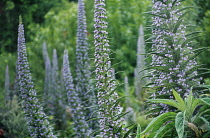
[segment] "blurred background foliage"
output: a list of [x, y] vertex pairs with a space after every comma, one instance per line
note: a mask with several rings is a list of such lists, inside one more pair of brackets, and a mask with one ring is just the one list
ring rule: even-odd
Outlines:
[[[68, 48], [72, 71], [74, 72], [75, 62], [76, 31], [77, 27], [77, 0], [8, 0], [2, 0], [0, 3], [0, 77], [0, 90], [4, 92], [5, 69], [7, 64], [9, 65], [11, 84], [11, 88], [14, 82], [15, 72], [17, 41], [18, 18], [21, 14], [25, 26], [26, 42], [30, 66], [34, 81], [38, 92], [42, 93], [44, 84], [44, 64], [42, 52], [42, 46], [45, 40], [47, 47], [51, 60], [52, 59], [53, 49], [57, 49], [59, 63], [61, 68], [63, 49]], [[150, 25], [148, 15], [143, 13], [151, 10], [151, 0], [129, 0], [129, 2], [125, 0], [106, 0], [109, 26], [108, 27], [110, 44], [113, 51], [112, 58], [115, 58], [113, 62], [116, 72], [121, 72], [115, 76], [119, 81], [123, 82], [124, 76], [128, 76], [129, 84], [133, 87], [134, 69], [136, 65], [136, 51], [137, 47], [138, 31], [140, 24], [143, 24], [145, 27]], [[188, 21], [196, 26], [194, 29], [198, 31], [202, 31], [201, 36], [197, 41], [199, 42], [198, 47], [210, 47], [210, 0], [186, 0], [183, 4], [186, 6], [195, 6], [191, 13], [193, 16], [190, 15]], [[85, 0], [86, 6], [86, 10], [89, 45], [90, 49], [90, 57], [94, 57], [93, 30], [94, 32], [93, 21], [93, 0]], [[200, 55], [199, 60], [198, 58], [200, 64], [205, 64], [206, 68], [210, 68], [210, 63], [208, 51]], [[151, 33], [149, 30], [145, 29], [145, 40], [149, 37]], [[150, 48], [150, 44], [146, 44], [147, 52]], [[2, 97], [3, 93], [1, 93], [0, 98]]]
[[[65, 48], [69, 49], [70, 60], [72, 69], [74, 72], [76, 39], [77, 17], [77, 1], [67, 0], [57, 0], [45, 1], [37, 0], [33, 1], [21, 0], [5, 0], [0, 2], [0, 20], [1, 26], [0, 31], [1, 61], [1, 72], [0, 74], [1, 78], [0, 85], [3, 90], [4, 83], [4, 72], [7, 64], [9, 64], [11, 79], [14, 80], [15, 76], [15, 67], [17, 43], [17, 38], [18, 16], [22, 15], [25, 29], [27, 50], [32, 74], [38, 91], [43, 91], [44, 73], [44, 65], [42, 53], [42, 46], [45, 40], [46, 41], [49, 54], [52, 59], [53, 49], [57, 49], [59, 63], [62, 64], [62, 55]], [[136, 62], [136, 49], [138, 34], [138, 29], [140, 24], [146, 24], [144, 15], [141, 14], [146, 11], [147, 11], [151, 3], [149, 0], [140, 1], [134, 0], [130, 0], [129, 2], [116, 0], [107, 0], [107, 5], [109, 28], [109, 34], [110, 44], [113, 51], [112, 58], [115, 58], [112, 64], [119, 63], [116, 67], [115, 65], [116, 71], [125, 71], [117, 76], [118, 79], [123, 80], [124, 76], [122, 75], [128, 75], [132, 78], [134, 69]], [[88, 35], [90, 51], [90, 57], [93, 57], [94, 50], [93, 37], [93, 33], [94, 29], [93, 24], [93, 1], [86, 1], [86, 11], [88, 30]], [[128, 79], [132, 81], [133, 79]]]
[[[195, 17], [195, 21], [197, 25], [197, 29], [201, 31], [202, 31], [201, 37], [198, 37], [200, 38], [196, 40], [199, 42], [199, 46], [206, 47], [210, 47], [210, 15], [210, 0], [194, 0], [195, 4], [197, 7], [196, 12], [197, 10], [197, 16]], [[210, 67], [210, 59], [209, 61], [210, 54], [209, 56], [209, 51], [206, 51], [202, 53], [199, 58], [199, 61], [202, 65], [203, 63], [205, 67], [209, 69]], [[210, 75], [206, 76], [204, 77], [209, 79]]]

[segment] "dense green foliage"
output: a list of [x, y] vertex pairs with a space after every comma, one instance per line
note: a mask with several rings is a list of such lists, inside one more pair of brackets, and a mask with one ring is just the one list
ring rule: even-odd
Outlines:
[[14, 97], [13, 100], [9, 101], [10, 102], [5, 102], [5, 105], [0, 107], [0, 128], [4, 130], [5, 132], [4, 136], [5, 135], [7, 137], [11, 137], [15, 136], [18, 137], [22, 137], [29, 136], [29, 132], [27, 130], [26, 124], [26, 120], [24, 118], [23, 112], [20, 112], [20, 107], [17, 97]]
[[[200, 1], [194, 0], [197, 9], [196, 14], [197, 12], [197, 17], [196, 15], [195, 20], [198, 26], [198, 30], [202, 31], [201, 37], [200, 37], [196, 40], [200, 43], [199, 44], [198, 46], [209, 47], [210, 45], [210, 40], [208, 39], [210, 34], [210, 27], [209, 29], [210, 23], [210, 1], [208, 0], [198, 0]], [[202, 53], [199, 59], [200, 63], [206, 65], [204, 66], [208, 68], [210, 67], [210, 63], [208, 59], [209, 59], [209, 51], [204, 51], [206, 52]], [[206, 75], [205, 78], [208, 78], [209, 76], [210, 75]]]

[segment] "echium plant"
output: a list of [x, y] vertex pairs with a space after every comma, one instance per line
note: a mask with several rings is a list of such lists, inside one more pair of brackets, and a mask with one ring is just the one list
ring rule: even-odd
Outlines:
[[[95, 5], [94, 16], [95, 25], [94, 23], [95, 30], [94, 31], [95, 59], [95, 64], [96, 84], [97, 94], [99, 109], [98, 113], [100, 117], [99, 121], [100, 127], [100, 136], [104, 138], [114, 138], [123, 137], [124, 132], [124, 128], [122, 129], [122, 124], [123, 120], [124, 120], [120, 114], [120, 106], [116, 100], [117, 98], [118, 100], [118, 95], [115, 91], [114, 88], [116, 88], [115, 84], [116, 84], [112, 78], [112, 68], [110, 67], [111, 63], [109, 55], [110, 53], [108, 37], [108, 33], [106, 30], [108, 24], [106, 21], [107, 18], [106, 13], [105, 4], [105, 0], [95, 0], [94, 5]], [[119, 129], [117, 128], [121, 128], [123, 131], [118, 131]]]
[[145, 66], [145, 56], [141, 54], [144, 54], [145, 52], [145, 46], [144, 33], [144, 29], [142, 23], [139, 28], [139, 33], [137, 45], [137, 60], [136, 67], [134, 71], [135, 81], [135, 91], [136, 95], [139, 100], [143, 99], [142, 96], [144, 91], [143, 91], [142, 87], [146, 84], [147, 80], [147, 78], [141, 79], [145, 74], [144, 72], [140, 72]]
[[87, 123], [85, 119], [85, 116], [83, 112], [83, 108], [84, 108], [79, 97], [78, 98], [78, 94], [75, 90], [74, 84], [69, 65], [68, 52], [67, 50], [64, 51], [63, 62], [63, 76], [65, 84], [65, 89], [66, 87], [68, 101], [72, 111], [72, 116], [74, 124], [74, 129], [78, 138], [88, 137], [90, 135], [91, 131], [90, 131]]
[[20, 17], [20, 21], [18, 31], [18, 62], [17, 64], [19, 84], [19, 90], [21, 93], [21, 97], [20, 95], [23, 110], [28, 124], [28, 129], [32, 138], [56, 138], [52, 131], [52, 128], [49, 123], [46, 115], [43, 111], [43, 109], [41, 105], [36, 97], [36, 89], [35, 91], [30, 71], [29, 63], [28, 62], [26, 49], [24, 32], [24, 28]]
[[5, 89], [4, 93], [5, 91], [5, 96], [4, 97], [5, 101], [9, 101], [12, 100], [12, 94], [10, 88], [10, 80], [9, 71], [9, 67], [7, 64], [5, 74]]
[[51, 63], [47, 50], [47, 46], [45, 41], [43, 44], [43, 49], [42, 53], [43, 51], [43, 56], [45, 64], [45, 74], [44, 89], [44, 104], [47, 106], [45, 107], [49, 106], [49, 103], [51, 99], [48, 97], [50, 97], [50, 93], [52, 90], [52, 86], [51, 71], [52, 73], [51, 69], [52, 71]]
[[[186, 25], [183, 23], [184, 21], [183, 17], [190, 11], [185, 11], [189, 9], [185, 7], [179, 10], [180, 0], [153, 0], [153, 7], [152, 16], [153, 14], [152, 21], [153, 19], [152, 26], [153, 41], [152, 50], [152, 62], [150, 67], [151, 71], [153, 87], [156, 88], [156, 92], [152, 94], [152, 98], [173, 99], [174, 98], [171, 92], [172, 88], [176, 90], [182, 97], [189, 95], [190, 89], [192, 86], [199, 85], [201, 78], [196, 78], [198, 66], [195, 57], [203, 50], [201, 49], [192, 50], [192, 45], [193, 47], [192, 39], [196, 37], [194, 35], [198, 32], [189, 33], [191, 34], [186, 34]], [[161, 109], [159, 113], [162, 113], [170, 110], [168, 105], [163, 104], [159, 104]]]
[[[84, 0], [78, 0], [78, 13], [77, 32], [77, 37], [76, 56], [76, 91], [78, 94], [79, 98], [80, 98], [83, 105], [84, 106], [89, 108], [86, 108], [82, 109], [87, 120], [88, 119], [89, 119], [91, 115], [92, 112], [93, 114], [93, 109], [89, 107], [94, 107], [92, 106], [96, 105], [94, 101], [95, 101], [95, 95], [93, 91], [91, 90], [90, 85], [90, 69], [88, 53], [89, 47], [88, 48], [87, 37], [87, 27], [86, 22], [85, 9]], [[96, 124], [90, 124], [97, 121], [90, 121], [89, 125], [91, 126], [89, 127], [96, 127]]]
[[210, 118], [210, 108], [209, 110], [210, 103], [210, 99], [209, 97], [204, 95], [199, 97], [200, 98], [194, 98], [192, 91], [190, 91], [190, 93], [187, 97], [183, 98], [181, 98], [179, 94], [174, 90], [172, 91], [173, 95], [175, 98], [175, 100], [163, 99], [149, 99], [150, 103], [151, 102], [166, 104], [172, 106], [177, 109], [175, 112], [170, 112], [164, 113], [153, 119], [148, 125], [142, 133], [141, 131], [142, 137], [155, 138], [166, 137], [193, 138], [205, 138], [209, 137], [210, 131], [210, 127], [209, 122]]
[[[52, 64], [53, 62], [52, 66], [53, 64], [52, 69], [52, 77], [51, 75], [52, 81], [52, 86], [53, 88], [51, 93], [52, 93], [53, 100], [53, 104], [55, 108], [54, 110], [54, 114], [57, 116], [59, 114], [55, 113], [59, 110], [62, 110], [62, 107], [64, 111], [64, 106], [62, 106], [66, 103], [64, 102], [65, 100], [63, 98], [64, 94], [63, 96], [63, 91], [61, 91], [61, 84], [59, 74], [58, 59], [56, 49], [54, 49], [53, 52], [53, 59]], [[61, 119], [60, 117], [59, 115], [59, 119]]]
[[45, 63], [45, 74], [44, 93], [44, 98], [43, 96], [45, 108], [45, 113], [48, 115], [53, 115], [54, 117], [54, 119], [53, 120], [56, 125], [55, 129], [62, 129], [64, 128], [66, 124], [65, 113], [65, 107], [64, 90], [62, 90], [61, 86], [61, 82], [58, 69], [59, 69], [58, 65], [58, 61], [56, 49], [53, 50], [53, 55], [52, 66], [51, 64], [49, 56], [47, 50], [47, 46], [45, 41], [43, 44], [43, 55]]

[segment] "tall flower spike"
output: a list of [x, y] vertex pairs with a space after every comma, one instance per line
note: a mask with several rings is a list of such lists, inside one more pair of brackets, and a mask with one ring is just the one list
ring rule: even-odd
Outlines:
[[129, 85], [128, 78], [126, 75], [124, 78], [124, 88], [125, 94], [124, 95], [129, 97], [125, 100], [125, 104], [127, 108], [128, 107], [130, 106], [130, 100], [129, 95], [130, 97], [129, 89]]
[[52, 93], [52, 81], [51, 77], [52, 67], [51, 63], [47, 50], [46, 42], [44, 42], [43, 45], [43, 56], [45, 64], [45, 76], [44, 91], [44, 103], [46, 107], [50, 105], [50, 101], [51, 99], [49, 98], [50, 96], [51, 91]]
[[[89, 108], [85, 108], [83, 109], [82, 109], [86, 119], [90, 119], [91, 113], [93, 113], [94, 112], [92, 108], [90, 108], [97, 104], [95, 104], [94, 100], [95, 102], [95, 96], [94, 92], [90, 90], [90, 69], [88, 53], [89, 47], [88, 49], [87, 38], [87, 27], [86, 22], [85, 9], [84, 0], [78, 0], [78, 14], [77, 37], [76, 56], [76, 91], [78, 94], [79, 98], [80, 98], [83, 105], [84, 106]], [[90, 121], [89, 123], [89, 127], [96, 127], [96, 121]]]
[[139, 28], [139, 35], [137, 45], [137, 63], [136, 67], [134, 71], [135, 81], [135, 91], [136, 95], [139, 100], [142, 100], [143, 91], [142, 87], [147, 83], [147, 78], [141, 79], [141, 78], [146, 75], [145, 74], [144, 72], [139, 72], [144, 69], [145, 65], [145, 56], [140, 54], [145, 54], [145, 49], [144, 32], [143, 25], [141, 24]]
[[55, 137], [57, 136], [53, 135], [52, 128], [49, 123], [46, 115], [43, 111], [43, 109], [41, 105], [36, 97], [36, 92], [34, 88], [34, 85], [32, 81], [29, 64], [28, 62], [26, 49], [24, 31], [23, 25], [20, 17], [20, 21], [18, 31], [18, 71], [19, 85], [19, 89], [21, 93], [22, 108], [24, 111], [28, 126], [29, 131], [32, 138], [41, 138], [39, 137], [48, 138], [57, 138]]
[[12, 94], [10, 88], [10, 82], [9, 69], [8, 65], [6, 66], [5, 77], [5, 101], [9, 101], [12, 100]]
[[[152, 10], [153, 18], [153, 22], [152, 26], [153, 26], [152, 32], [154, 36], [152, 48], [152, 60], [151, 67], [153, 68], [152, 73], [153, 71], [151, 80], [156, 88], [157, 86], [157, 90], [152, 96], [152, 97], [168, 99], [174, 99], [172, 92], [172, 88], [176, 90], [182, 97], [184, 97], [189, 94], [191, 87], [200, 84], [200, 79], [196, 79], [195, 77], [197, 74], [197, 68], [198, 66], [195, 60], [191, 45], [187, 38], [188, 35], [185, 34], [186, 27], [183, 23], [183, 16], [186, 14], [181, 12], [186, 11], [182, 9], [183, 10], [177, 9], [179, 8], [180, 0], [162, 0], [164, 1], [157, 0], [153, 0], [153, 12]], [[160, 103], [161, 109], [160, 113], [166, 112], [170, 110], [169, 107]]]
[[54, 99], [52, 100], [56, 101], [57, 97], [59, 97], [60, 93], [59, 95], [59, 88], [60, 90], [59, 86], [60, 88], [59, 83], [60, 83], [59, 80], [60, 82], [59, 75], [59, 71], [58, 62], [57, 53], [56, 49], [53, 49], [53, 54], [52, 69], [52, 84], [54, 88], [53, 88], [55, 92], [53, 93], [53, 97]]
[[75, 90], [71, 73], [69, 65], [68, 52], [67, 50], [64, 51], [63, 62], [63, 76], [65, 84], [65, 89], [66, 87], [68, 101], [70, 106], [71, 106], [72, 112], [72, 116], [74, 123], [74, 129], [78, 138], [88, 137], [90, 135], [91, 131], [89, 129], [87, 122], [85, 121], [85, 117], [83, 112], [82, 111], [84, 107], [83, 106], [81, 103], [81, 101], [78, 96], [78, 94]]
[[44, 90], [45, 94], [49, 99], [49, 94], [51, 90], [51, 84], [52, 86], [51, 82], [52, 84], [51, 79], [51, 70], [52, 68], [50, 59], [48, 53], [46, 43], [45, 41], [43, 44], [43, 56], [45, 64], [45, 81]]
[[61, 129], [65, 127], [66, 122], [65, 115], [65, 110], [66, 110], [64, 105], [66, 104], [64, 98], [64, 91], [62, 91], [59, 73], [58, 60], [57, 52], [55, 48], [53, 51], [52, 69], [51, 80], [52, 78], [51, 95], [52, 99], [51, 103], [52, 105], [51, 112], [54, 117], [55, 115], [55, 123], [59, 125], [59, 129]]
[[119, 114], [120, 105], [114, 106], [113, 105], [118, 97], [118, 94], [112, 90], [116, 87], [113, 79], [112, 78], [112, 68], [110, 67], [111, 63], [109, 55], [110, 53], [108, 37], [108, 33], [106, 30], [108, 23], [106, 22], [107, 16], [106, 18], [105, 0], [95, 0], [95, 4], [94, 19], [95, 22], [94, 27], [95, 27], [94, 34], [95, 56], [95, 65], [96, 69], [95, 70], [96, 75], [97, 99], [98, 97], [99, 113], [100, 119], [99, 121], [101, 134], [100, 135], [105, 138], [115, 138], [122, 137], [124, 130], [120, 133], [114, 133], [116, 132], [114, 129], [120, 126], [124, 119], [120, 118], [117, 121], [113, 118]]
[[59, 86], [60, 82], [59, 75], [58, 69], [59, 71], [58, 62], [57, 53], [56, 49], [53, 49], [53, 53], [52, 68], [52, 72], [51, 76], [52, 82], [52, 88], [51, 95], [52, 101], [52, 105], [54, 109], [52, 109], [52, 114], [55, 115], [57, 111], [56, 107], [58, 106], [57, 102], [60, 98], [61, 93], [60, 88], [60, 84]]

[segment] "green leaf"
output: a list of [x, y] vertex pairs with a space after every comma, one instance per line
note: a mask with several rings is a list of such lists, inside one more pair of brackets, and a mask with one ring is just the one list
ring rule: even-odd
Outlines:
[[179, 16], [178, 21], [182, 19], [184, 16], [190, 12], [192, 11], [190, 10], [187, 11], [181, 14], [183, 15]]
[[179, 20], [178, 20], [174, 27], [173, 32], [174, 33], [178, 32], [177, 31], [177, 30], [181, 24], [183, 20], [181, 19]]
[[191, 51], [194, 53], [203, 52], [204, 50], [208, 50], [210, 48], [206, 47], [201, 47], [203, 48], [198, 48]]
[[141, 136], [141, 127], [139, 123], [137, 126], [137, 133], [135, 138], [140, 138]]
[[175, 64], [179, 64], [178, 63], [180, 59], [180, 48], [179, 48], [174, 52], [173, 56], [174, 54], [174, 58]]
[[210, 130], [210, 122], [206, 119], [204, 117], [200, 117], [200, 119], [202, 119], [204, 123], [205, 121], [206, 126], [208, 126], [208, 130]]
[[145, 85], [144, 84], [143, 88], [151, 88], [149, 86], [153, 85], [155, 83], [149, 83]]
[[150, 131], [151, 133], [156, 131], [168, 121], [173, 121], [175, 119], [176, 113], [174, 112], [168, 112], [163, 114], [162, 114], [153, 119], [146, 128], [141, 134], [141, 135], [146, 133]]
[[100, 131], [95, 131], [90, 134], [90, 136], [94, 136], [95, 135], [100, 134], [100, 132], [104, 131], [102, 130], [98, 130]]
[[169, 11], [167, 9], [166, 13], [167, 19], [170, 19], [171, 17]]
[[206, 72], [202, 73], [199, 73], [199, 74], [192, 77], [190, 77], [190, 79], [194, 78], [198, 78], [202, 76], [204, 76], [210, 74], [210, 72]]
[[123, 138], [128, 138], [128, 137], [131, 132], [136, 126], [135, 124], [133, 127], [128, 130], [125, 134]]
[[179, 104], [175, 101], [174, 100], [162, 99], [148, 99], [148, 101], [157, 103], [161, 103], [169, 105], [174, 107], [179, 108]]
[[210, 98], [201, 98], [201, 102], [202, 100], [205, 104], [210, 105]]
[[176, 13], [180, 12], [187, 9], [194, 8], [193, 6], [188, 6], [186, 7], [185, 7], [181, 9], [179, 9]]
[[165, 134], [166, 134], [170, 131], [171, 131], [174, 126], [174, 121], [173, 121], [169, 123], [168, 123], [162, 127], [157, 131], [155, 133], [157, 134], [153, 137], [156, 138], [164, 138]]
[[150, 75], [144, 75], [146, 76], [142, 76], [141, 79], [142, 80], [146, 78], [149, 78], [153, 76]]
[[113, 106], [114, 108], [118, 106], [121, 101], [126, 97], [124, 96], [119, 98], [115, 101], [116, 102], [109, 106]]
[[160, 56], [165, 58], [169, 58], [165, 56], [165, 53], [162, 53], [152, 52], [149, 54], [152, 54]]
[[197, 107], [197, 106], [202, 105], [202, 103], [200, 99], [194, 99], [194, 97], [191, 103], [187, 103], [187, 117], [189, 117], [190, 118], [193, 114]]
[[204, 89], [208, 90], [206, 89], [210, 90], [210, 87], [207, 85], [198, 85], [200, 86], [195, 86], [194, 85], [193, 90], [206, 90]]
[[172, 4], [172, 8], [174, 6], [177, 1], [178, 0], [174, 0]]
[[[193, 72], [194, 71], [196, 71], [201, 68], [198, 68], [202, 66], [201, 65], [197, 65], [195, 66], [190, 69], [186, 71], [186, 75], [184, 76], [187, 76]], [[185, 68], [185, 67], [184, 66], [184, 68]]]
[[[110, 96], [115, 92], [116, 92], [116, 90], [120, 87], [116, 87], [109, 93], [109, 97]], [[111, 82], [110, 81], [110, 83], [111, 83]]]
[[199, 112], [196, 112], [198, 113], [191, 118], [191, 122], [195, 122], [196, 123], [194, 124], [198, 124], [196, 122], [199, 121], [198, 119], [202, 116], [207, 115], [205, 114], [209, 115], [210, 114], [210, 110], [208, 105], [203, 105], [199, 110]]
[[164, 35], [164, 37], [166, 41], [168, 44], [168, 45], [172, 46], [173, 44], [173, 40], [170, 36], [166, 35]]
[[179, 105], [179, 108], [177, 109], [181, 109], [179, 110], [184, 111], [186, 107], [184, 100], [183, 100], [177, 92], [173, 89], [172, 92], [173, 90], [173, 94], [175, 98]]
[[191, 11], [187, 11], [181, 15], [178, 19], [178, 20], [175, 25], [173, 31], [174, 34], [175, 32], [176, 34], [177, 30], [181, 24], [183, 20], [182, 19], [186, 14], [190, 12]]
[[192, 94], [192, 90], [191, 90], [189, 96], [188, 94], [187, 99], [186, 103], [187, 101], [186, 106], [187, 111], [187, 115], [188, 117], [190, 113], [188, 113], [192, 111], [190, 111], [191, 109], [192, 103], [194, 99], [193, 95]]
[[95, 118], [88, 119], [87, 122], [94, 121], [95, 120], [99, 120], [99, 118], [97, 117], [93, 117]]
[[176, 115], [175, 122], [175, 126], [177, 133], [179, 137], [179, 138], [183, 138], [184, 134], [184, 130], [185, 118], [185, 112], [183, 113], [184, 112], [180, 112]]
[[195, 39], [196, 38], [198, 38], [198, 36], [193, 36], [195, 37], [187, 38], [181, 45], [182, 48], [185, 47], [186, 44], [191, 41]]
[[202, 99], [194, 99], [193, 97], [193, 100], [191, 108], [194, 110], [196, 109], [196, 107], [203, 104], [201, 100]]
[[114, 133], [117, 133], [122, 131], [123, 125], [121, 125], [121, 126], [116, 129], [115, 129]]
[[184, 36], [186, 37], [197, 34], [201, 33], [203, 31], [196, 31], [189, 33]]
[[115, 121], [120, 119], [120, 118], [124, 116], [130, 112], [132, 111], [128, 111], [123, 113], [122, 113], [115, 116], [114, 115], [114, 119]]
[[204, 138], [209, 138], [210, 134], [210, 131], [209, 131], [206, 133], [205, 134], [203, 137]]
[[158, 106], [157, 106], [153, 107], [153, 108], [148, 110], [147, 112], [146, 110], [147, 118], [152, 118], [154, 116], [154, 112], [160, 112], [162, 108]]
[[155, 70], [162, 71], [169, 72], [169, 68], [171, 67], [163, 66], [150, 66], [148, 67], [147, 67], [140, 71], [141, 72], [145, 70], [149, 70], [154, 69]]

